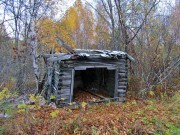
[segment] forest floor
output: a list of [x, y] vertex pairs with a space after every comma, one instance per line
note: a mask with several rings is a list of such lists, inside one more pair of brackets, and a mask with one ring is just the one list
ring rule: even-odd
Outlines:
[[164, 98], [163, 100], [159, 101], [151, 99], [149, 100], [127, 100], [125, 103], [121, 104], [113, 102], [108, 102], [100, 104], [92, 105], [87, 105], [86, 103], [82, 103], [82, 107], [78, 108], [71, 109], [67, 107], [63, 108], [55, 108], [47, 106], [29, 106], [29, 107], [22, 105], [18, 107], [11, 117], [7, 118], [0, 119], [0, 134], [30, 134], [37, 135], [44, 134], [48, 135], [53, 134], [62, 135], [70, 135], [74, 134], [83, 135], [102, 135], [100, 134], [107, 135], [142, 135], [146, 134], [151, 135], [180, 135], [180, 95], [179, 91], [176, 95], [171, 98]]

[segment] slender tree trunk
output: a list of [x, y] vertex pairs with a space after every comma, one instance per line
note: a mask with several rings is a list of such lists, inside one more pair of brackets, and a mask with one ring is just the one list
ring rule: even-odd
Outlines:
[[35, 95], [36, 94], [40, 93], [39, 86], [40, 73], [38, 63], [37, 57], [38, 59], [37, 48], [37, 32], [36, 28], [37, 29], [35, 25], [34, 20], [32, 20], [30, 28], [29, 36], [30, 38], [30, 45], [32, 50], [31, 57], [32, 55], [33, 66], [36, 82], [36, 91]]

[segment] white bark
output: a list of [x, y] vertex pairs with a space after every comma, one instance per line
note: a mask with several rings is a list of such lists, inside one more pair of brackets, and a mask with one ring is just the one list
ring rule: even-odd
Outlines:
[[32, 55], [33, 66], [36, 82], [36, 93], [38, 93], [39, 89], [39, 78], [40, 72], [38, 64], [38, 59], [37, 61], [38, 56], [37, 51], [37, 36], [36, 27], [34, 21], [35, 20], [32, 20], [30, 28], [29, 36], [30, 44], [32, 50], [31, 57]]

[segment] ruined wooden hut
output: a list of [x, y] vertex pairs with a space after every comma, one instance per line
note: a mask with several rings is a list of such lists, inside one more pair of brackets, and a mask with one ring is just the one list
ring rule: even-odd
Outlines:
[[[121, 51], [99, 50], [90, 50], [77, 49], [69, 51], [71, 53], [49, 54], [45, 54], [44, 56], [47, 67], [47, 76], [45, 80], [46, 81], [44, 85], [46, 90], [44, 92], [47, 98], [50, 99], [50, 96], [53, 95], [55, 96], [55, 100], [57, 104], [65, 104], [72, 103], [76, 102], [76, 97], [75, 97], [78, 93], [85, 92], [99, 98], [92, 98], [89, 102], [99, 102], [107, 100], [113, 100], [119, 102], [124, 102], [125, 100], [128, 81], [127, 76], [128, 64], [128, 60], [132, 61], [134, 60], [131, 56], [126, 53]], [[85, 94], [83, 98], [88, 98]]]

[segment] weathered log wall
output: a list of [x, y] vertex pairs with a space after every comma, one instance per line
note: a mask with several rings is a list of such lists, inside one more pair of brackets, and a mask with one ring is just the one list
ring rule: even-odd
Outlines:
[[[123, 56], [117, 59], [87, 59], [75, 60], [69, 59], [71, 60], [66, 60], [54, 63], [54, 68], [52, 78], [52, 87], [50, 87], [56, 98], [56, 103], [59, 104], [66, 104], [72, 102], [73, 95], [74, 79], [74, 74], [75, 70], [85, 70], [88, 68], [107, 68], [110, 72], [113, 71], [115, 72], [115, 76], [108, 81], [113, 84], [107, 86], [110, 87], [115, 86], [114, 97], [114, 99], [115, 97], [117, 102], [124, 102], [125, 100], [127, 86], [128, 82], [127, 75], [127, 67], [128, 69], [127, 62], [127, 56]], [[112, 95], [111, 91], [109, 94]]]
[[125, 57], [121, 63], [119, 63], [118, 70], [118, 82], [117, 86], [118, 84], [117, 91], [117, 96], [119, 97], [118, 101], [120, 102], [124, 102], [126, 99], [125, 100], [126, 94], [126, 93], [128, 82], [128, 69], [127, 60]]

